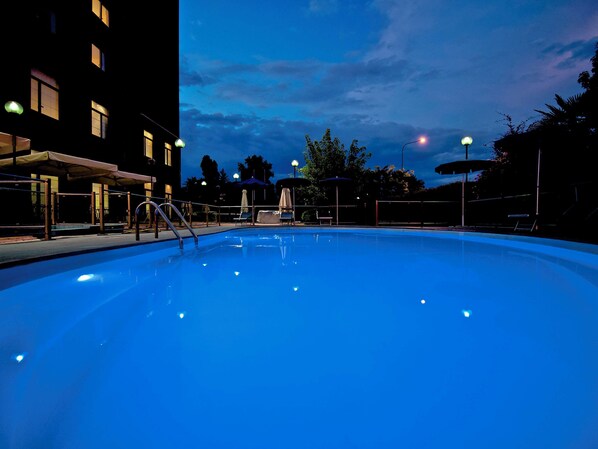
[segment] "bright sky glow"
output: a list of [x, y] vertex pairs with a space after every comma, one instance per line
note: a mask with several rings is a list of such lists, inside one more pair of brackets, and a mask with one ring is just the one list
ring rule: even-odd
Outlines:
[[411, 170], [430, 187], [454, 180], [434, 173], [436, 165], [465, 157], [460, 140], [465, 134], [473, 137], [475, 143], [469, 149], [471, 159], [491, 158], [491, 144], [506, 131], [503, 113], [512, 116], [515, 123], [539, 118], [536, 109], [546, 109], [545, 104], [554, 104], [554, 93], [567, 97], [582, 91], [576, 80], [580, 72], [588, 70], [598, 36], [598, 10], [594, 0], [498, 1], [378, 0], [265, 0], [261, 2], [217, 2], [205, 0], [180, 0], [180, 76], [181, 134], [187, 144], [182, 153], [182, 179], [201, 175], [200, 160], [207, 153], [231, 178], [239, 162], [256, 153], [272, 163], [276, 179], [293, 175], [289, 161], [296, 159], [304, 166], [305, 134], [319, 141], [327, 128], [348, 147], [355, 138], [373, 154], [368, 166], [400, 165], [402, 144], [426, 134], [429, 144], [410, 147], [406, 169]]

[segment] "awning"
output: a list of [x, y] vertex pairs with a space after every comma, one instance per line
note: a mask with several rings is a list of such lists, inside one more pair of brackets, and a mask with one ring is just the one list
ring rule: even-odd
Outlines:
[[150, 183], [156, 183], [156, 178], [151, 176], [118, 170], [106, 174], [90, 177], [94, 182], [114, 186], [126, 186]]
[[[5, 155], [12, 154], [14, 149], [17, 153], [29, 150], [30, 148], [30, 139], [18, 136], [14, 136], [14, 142], [13, 141], [13, 135], [4, 133], [0, 133], [0, 155]], [[17, 144], [15, 148], [13, 148], [13, 143]]]
[[[128, 186], [156, 182], [156, 177], [119, 170], [117, 165], [99, 161], [48, 151], [33, 153], [16, 157], [17, 167], [26, 168], [36, 173], [45, 175], [62, 176], [66, 175], [69, 181], [86, 180], [112, 186]], [[13, 159], [0, 159], [0, 169], [12, 167]]]
[[[45, 175], [62, 176], [66, 175], [70, 178], [86, 177], [107, 174], [118, 170], [117, 165], [74, 156], [48, 151], [34, 152], [30, 154], [16, 157], [16, 166], [22, 168], [27, 168], [36, 173]], [[0, 169], [4, 169], [12, 167], [13, 163], [12, 157], [7, 159], [0, 159]]]

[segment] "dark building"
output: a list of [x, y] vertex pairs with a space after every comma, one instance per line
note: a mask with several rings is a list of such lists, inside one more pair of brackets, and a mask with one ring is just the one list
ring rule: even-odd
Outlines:
[[[153, 188], [153, 195], [160, 197], [176, 196], [180, 187], [181, 149], [183, 145], [179, 137], [178, 2], [162, 2], [158, 6], [137, 0], [24, 0], [16, 2], [1, 2], [0, 11], [4, 36], [0, 45], [3, 64], [0, 87], [0, 172], [14, 172], [28, 176], [52, 176], [52, 189], [61, 192], [90, 191], [104, 184], [123, 187], [140, 194], [139, 201]], [[104, 173], [90, 162], [87, 175], [85, 166], [69, 168], [68, 164], [63, 164], [64, 171], [56, 171], [60, 164], [28, 160], [33, 154], [51, 152], [111, 164], [111, 173]], [[16, 105], [10, 110], [11, 100], [22, 106], [22, 114]]]

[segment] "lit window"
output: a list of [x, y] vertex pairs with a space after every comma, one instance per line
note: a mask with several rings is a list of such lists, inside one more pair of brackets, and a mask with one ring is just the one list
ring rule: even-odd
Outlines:
[[[46, 204], [45, 187], [45, 183], [41, 182], [42, 183], [31, 183], [31, 202], [33, 206], [35, 214], [41, 214]], [[59, 180], [57, 176], [31, 174], [31, 179], [49, 180], [50, 190], [52, 192], [59, 192]]]
[[148, 158], [153, 158], [153, 136], [150, 132], [144, 131], [144, 155]]
[[[95, 197], [95, 209], [96, 217], [99, 218], [100, 206], [100, 196], [102, 185], [98, 183], [92, 183], [92, 190]], [[107, 189], [104, 189], [103, 207], [105, 211], [109, 209], [109, 193]]]
[[171, 202], [172, 200], [172, 186], [168, 184], [165, 184], [165, 198], [167, 202]]
[[109, 13], [107, 9], [100, 0], [92, 0], [92, 10], [95, 15], [107, 26], [109, 26]]
[[165, 143], [165, 165], [168, 166], [172, 166], [172, 147], [169, 143]]
[[91, 44], [91, 59], [93, 64], [104, 71], [105, 71], [105, 59], [104, 54], [98, 47], [93, 44]]
[[31, 70], [31, 109], [57, 120], [59, 119], [59, 94], [58, 85], [54, 79], [36, 70]]
[[[151, 183], [144, 183], [145, 196], [146, 196], [145, 200], [147, 201], [151, 201], [152, 199], [152, 193], [153, 183], [149, 182]], [[145, 205], [146, 214], [151, 214], [151, 207], [150, 203]]]
[[92, 100], [91, 103], [91, 134], [101, 138], [106, 139], [108, 123], [108, 110], [104, 107]]

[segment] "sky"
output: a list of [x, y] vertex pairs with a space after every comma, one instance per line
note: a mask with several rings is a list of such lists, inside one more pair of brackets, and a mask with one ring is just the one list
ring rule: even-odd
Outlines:
[[[511, 116], [514, 123], [535, 121], [557, 93], [565, 98], [583, 91], [576, 81], [580, 72], [590, 69], [598, 35], [598, 4], [593, 0], [503, 0], [499, 1], [449, 0], [259, 0], [180, 0], [180, 105], [181, 135], [187, 144], [182, 153], [182, 182], [192, 176], [201, 177], [200, 161], [207, 154], [232, 178], [239, 164], [252, 155], [260, 155], [273, 165], [274, 180], [293, 175], [292, 160], [305, 164], [306, 134], [313, 140], [320, 140], [328, 128], [348, 148], [353, 140], [373, 154], [366, 165], [370, 168], [390, 166], [400, 169], [403, 155], [404, 165], [430, 188], [462, 178], [436, 174], [434, 168], [440, 164], [466, 158], [461, 137], [472, 136], [469, 159], [491, 159], [493, 142], [506, 132], [505, 116]], [[427, 144], [408, 143], [426, 135]]]

